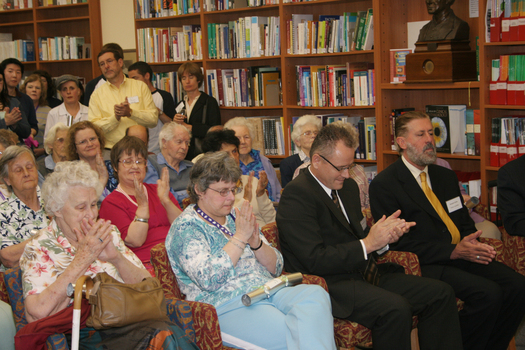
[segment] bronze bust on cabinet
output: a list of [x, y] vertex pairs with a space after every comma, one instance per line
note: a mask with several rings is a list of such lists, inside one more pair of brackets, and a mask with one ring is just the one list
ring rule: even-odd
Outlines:
[[432, 15], [431, 21], [424, 26], [420, 31], [418, 42], [423, 41], [459, 40], [469, 40], [469, 25], [455, 15], [451, 7], [455, 0], [425, 0], [428, 13]]

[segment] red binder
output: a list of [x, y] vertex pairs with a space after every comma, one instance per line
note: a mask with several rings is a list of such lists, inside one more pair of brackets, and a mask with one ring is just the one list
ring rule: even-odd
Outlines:
[[519, 82], [516, 82], [516, 105], [525, 105], [525, 82], [521, 81], [517, 81]]
[[491, 143], [490, 146], [490, 166], [497, 167], [499, 166], [499, 147], [497, 143]]
[[501, 17], [496, 17], [498, 18], [491, 18], [490, 23], [490, 42], [500, 42], [501, 40]]
[[509, 42], [510, 40], [510, 24], [511, 20], [510, 17], [508, 18], [502, 18], [501, 23], [501, 41], [505, 42]]
[[510, 105], [514, 105], [518, 104], [516, 102], [517, 88], [518, 90], [517, 82], [513, 82], [508, 82], [507, 87], [507, 104]]
[[525, 17], [519, 17], [518, 20], [518, 41], [525, 41]]
[[519, 39], [519, 18], [517, 17], [512, 17], [510, 20], [510, 31], [509, 29], [510, 35], [510, 41], [518, 41]]

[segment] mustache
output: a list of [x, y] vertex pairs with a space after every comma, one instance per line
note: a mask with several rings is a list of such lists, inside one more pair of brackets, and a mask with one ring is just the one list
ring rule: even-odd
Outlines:
[[434, 150], [436, 150], [435, 146], [431, 143], [427, 143], [423, 149], [423, 151], [430, 150], [436, 151]]

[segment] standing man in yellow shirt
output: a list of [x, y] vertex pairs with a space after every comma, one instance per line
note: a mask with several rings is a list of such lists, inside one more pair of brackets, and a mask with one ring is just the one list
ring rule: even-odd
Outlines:
[[150, 128], [156, 126], [158, 121], [158, 111], [154, 103], [150, 92], [147, 86], [143, 82], [127, 78], [123, 72], [123, 58], [118, 51], [110, 49], [103, 49], [98, 55], [98, 62], [106, 81], [101, 87], [94, 91], [91, 97], [89, 105], [89, 120], [103, 129], [106, 137], [106, 143], [105, 147], [111, 149], [115, 143], [125, 136], [125, 132], [128, 127], [138, 124]]

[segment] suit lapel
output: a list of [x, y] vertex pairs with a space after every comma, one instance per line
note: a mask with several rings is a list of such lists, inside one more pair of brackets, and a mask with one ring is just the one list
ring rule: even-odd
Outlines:
[[[325, 204], [342, 226], [353, 236], [357, 236], [358, 240], [359, 238], [351, 227], [347, 220], [340, 209], [336, 206], [330, 196], [329, 196], [310, 172], [308, 167], [304, 172], [311, 185], [311, 187], [320, 200]], [[352, 221], [352, 217], [348, 214], [349, 204], [343, 202], [345, 209], [350, 220]]]
[[406, 167], [401, 158], [400, 157], [396, 163], [395, 162], [398, 172], [398, 177], [405, 192], [410, 198], [426, 212], [440, 221], [441, 219], [435, 210], [418, 183], [408, 168]]

